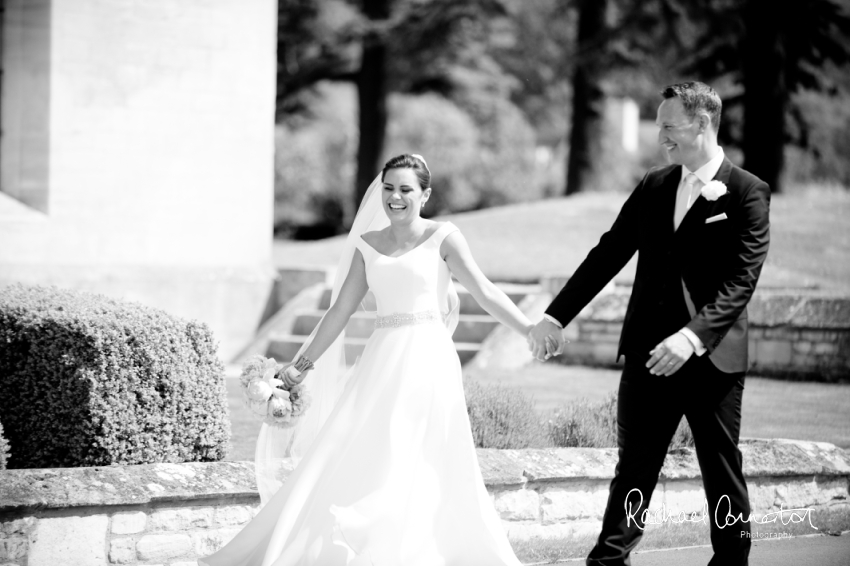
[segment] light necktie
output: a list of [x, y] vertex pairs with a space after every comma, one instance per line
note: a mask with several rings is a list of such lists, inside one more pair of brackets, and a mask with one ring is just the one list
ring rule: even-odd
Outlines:
[[696, 199], [695, 193], [700, 181], [695, 174], [689, 173], [683, 180], [677, 195], [674, 218], [674, 229], [677, 230], [686, 214]]
[[[682, 181], [681, 185], [677, 194], [674, 218], [674, 228], [677, 230], [688, 211], [696, 199], [696, 190], [700, 185], [698, 177], [694, 173], [689, 173]], [[696, 309], [683, 278], [681, 281], [685, 302], [690, 316], [694, 317], [696, 313]]]

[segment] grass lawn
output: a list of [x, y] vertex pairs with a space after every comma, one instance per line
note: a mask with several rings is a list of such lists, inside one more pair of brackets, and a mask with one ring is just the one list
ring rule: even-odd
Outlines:
[[[829, 442], [850, 450], [850, 387], [843, 385], [781, 381], [751, 376], [747, 378], [742, 411], [742, 437], [785, 438]], [[553, 364], [535, 364], [519, 372], [490, 372], [485, 376], [476, 376], [479, 381], [521, 388], [534, 397], [537, 408], [544, 416], [563, 403], [583, 397], [600, 401], [609, 391], [616, 390], [620, 371]], [[259, 421], [242, 406], [238, 379], [228, 378], [227, 382], [230, 404], [232, 436], [228, 460], [253, 460], [255, 443], [260, 426]]]
[[[784, 381], [748, 375], [743, 399], [741, 436], [759, 438], [783, 438], [829, 442], [850, 450], [850, 386], [834, 384]], [[564, 403], [583, 397], [593, 400], [601, 400], [608, 392], [617, 390], [620, 371], [615, 369], [603, 369], [553, 364], [535, 364], [518, 372], [492, 371], [474, 378], [486, 383], [500, 383], [506, 386], [521, 388], [534, 397], [538, 410], [545, 415]]]
[[[613, 222], [627, 195], [623, 193], [588, 193], [562, 198], [494, 208], [444, 217], [457, 225], [466, 237], [477, 261], [490, 279], [506, 281], [536, 281], [547, 275], [567, 275], [572, 273]], [[834, 187], [795, 187], [786, 194], [773, 196], [771, 210], [771, 247], [760, 283], [761, 287], [815, 287], [846, 292], [850, 290], [850, 192]], [[277, 265], [336, 265], [344, 238], [339, 237], [314, 242], [274, 241], [274, 260]], [[632, 281], [636, 262], [634, 258], [618, 276], [619, 280]]]

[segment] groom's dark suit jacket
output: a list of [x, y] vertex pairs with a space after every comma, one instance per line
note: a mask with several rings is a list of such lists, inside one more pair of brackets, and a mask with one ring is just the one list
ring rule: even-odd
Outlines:
[[[713, 202], [699, 196], [674, 232], [674, 208], [682, 169], [679, 165], [650, 170], [628, 199], [610, 230], [604, 234], [545, 312], [566, 326], [626, 264], [635, 252], [639, 252], [636, 276], [622, 331], [618, 354], [647, 360], [650, 349], [686, 325], [702, 340], [714, 365], [725, 373], [744, 372], [748, 368], [747, 305], [754, 290], [769, 247], [769, 212], [770, 190], [766, 183], [724, 159], [715, 179], [726, 184], [728, 192]], [[688, 310], [682, 280], [687, 287], [696, 312], [693, 317]], [[728, 218], [709, 223], [705, 221], [723, 213]]]

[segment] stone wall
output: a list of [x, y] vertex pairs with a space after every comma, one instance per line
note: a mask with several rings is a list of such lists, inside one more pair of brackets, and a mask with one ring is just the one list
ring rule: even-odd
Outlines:
[[247, 463], [219, 462], [206, 464], [165, 464], [118, 467], [0, 471], [0, 564], [23, 566], [86, 566], [116, 564], [194, 565], [196, 557], [212, 553], [233, 537], [256, 513], [260, 502], [253, 481], [253, 466]]
[[316, 268], [310, 267], [278, 267], [276, 276], [262, 322], [264, 323], [278, 313], [303, 290], [319, 284], [332, 286], [335, 268], [327, 267], [320, 267]]
[[[19, 566], [104, 566], [116, 564], [185, 566], [223, 546], [258, 511], [258, 501], [251, 464], [242, 462], [219, 462], [203, 464], [163, 464], [123, 467], [0, 471], [0, 564]], [[538, 538], [563, 540], [565, 544], [598, 532], [616, 459], [615, 449], [551, 449], [547, 450], [479, 450], [478, 454], [486, 484], [512, 542]], [[824, 511], [850, 518], [850, 454], [829, 444], [794, 441], [750, 441], [741, 444], [753, 510], [756, 516], [791, 508]], [[670, 514], [701, 512], [705, 502], [695, 456], [691, 449], [668, 455], [650, 507], [655, 511], [663, 508]]]
[[[845, 382], [850, 380], [850, 297], [832, 296], [802, 291], [797, 292], [757, 291], [748, 307], [749, 319], [749, 351], [750, 373], [756, 375]], [[571, 341], [564, 354], [556, 359], [559, 363], [599, 366], [616, 366], [619, 339], [631, 288], [618, 286], [610, 292], [599, 295], [566, 329], [566, 338]], [[564, 281], [544, 282], [544, 289], [560, 288]]]
[[[749, 306], [749, 345], [750, 373], [755, 375], [844, 382], [850, 381], [850, 297], [826, 295], [809, 290], [783, 291], [769, 289], [757, 291]], [[609, 284], [602, 292], [566, 329], [566, 337], [571, 341], [564, 354], [552, 361], [573, 365], [616, 367], [618, 345], [631, 288], [627, 285]], [[533, 361], [524, 339], [518, 338], [511, 330], [500, 326], [495, 329], [482, 344], [481, 350], [469, 364], [467, 369], [519, 368]], [[286, 309], [280, 308], [300, 291], [312, 285], [325, 284], [333, 277], [329, 268], [280, 268], [268, 315], [280, 314]], [[522, 310], [533, 320], [539, 320], [554, 295], [568, 280], [563, 277], [550, 277], [541, 281], [541, 293], [527, 296], [522, 302]], [[261, 331], [244, 352], [264, 352], [268, 342]], [[313, 306], [298, 305], [305, 310]], [[278, 324], [275, 328], [289, 328]]]
[[[608, 495], [608, 488], [617, 459], [617, 449], [563, 449], [543, 450], [488, 450], [479, 452], [479, 460], [490, 491], [511, 540], [538, 538], [571, 540], [598, 534]], [[785, 509], [811, 509], [813, 513], [827, 510], [850, 518], [850, 454], [830, 444], [783, 440], [753, 440], [742, 441], [741, 448], [753, 515], [759, 517]], [[668, 454], [649, 509], [654, 513], [664, 512], [672, 515], [702, 513], [706, 504], [698, 465], [693, 449], [684, 449]]]

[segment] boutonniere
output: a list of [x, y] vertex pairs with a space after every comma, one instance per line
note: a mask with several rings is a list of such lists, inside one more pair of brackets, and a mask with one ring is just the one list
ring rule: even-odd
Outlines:
[[727, 193], [727, 187], [722, 181], [713, 180], [701, 188], [701, 193], [704, 198], [709, 201], [715, 201], [720, 197]]

